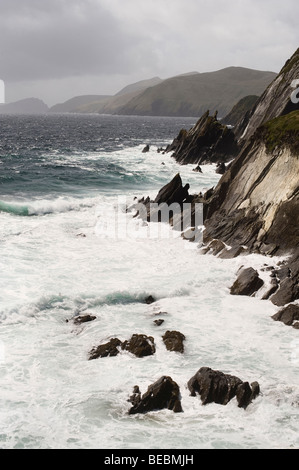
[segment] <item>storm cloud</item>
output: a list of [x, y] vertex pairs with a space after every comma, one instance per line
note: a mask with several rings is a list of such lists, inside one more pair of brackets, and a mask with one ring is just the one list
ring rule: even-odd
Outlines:
[[230, 0], [105, 0], [0, 0], [0, 78], [4, 80], [11, 99], [19, 99], [29, 94], [48, 101], [68, 99], [78, 93], [113, 94], [127, 84], [158, 75], [162, 78], [192, 71], [207, 72], [233, 65], [278, 72], [286, 60], [298, 47], [299, 37], [297, 21], [299, 14], [298, 0]]

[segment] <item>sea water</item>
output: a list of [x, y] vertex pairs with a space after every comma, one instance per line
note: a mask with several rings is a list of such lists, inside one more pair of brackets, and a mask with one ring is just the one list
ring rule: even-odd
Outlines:
[[[280, 259], [254, 255], [228, 260], [201, 254], [199, 246], [183, 239], [166, 224], [161, 232], [149, 231], [145, 223], [125, 210], [124, 201], [129, 205], [142, 196], [155, 197], [159, 190], [179, 172], [184, 184], [190, 183], [190, 194], [204, 192], [218, 183], [215, 164], [202, 166], [202, 173], [193, 172], [194, 165], [179, 166], [169, 154], [157, 151], [171, 142], [182, 127], [188, 129], [195, 123], [194, 119], [55, 114], [43, 116], [0, 116], [0, 444], [1, 449], [209, 449], [299, 448], [299, 387], [298, 381], [299, 353], [298, 331], [270, 318], [279, 310], [271, 302], [261, 300], [263, 290], [254, 298], [231, 296], [229, 290], [241, 265], [258, 268], [268, 286], [270, 272], [260, 270], [266, 266], [275, 266]], [[199, 397], [190, 397], [187, 381], [203, 366], [237, 376], [246, 382], [259, 381], [262, 394], [245, 410], [238, 408], [235, 398], [226, 406], [214, 404], [203, 406]], [[144, 394], [148, 386], [164, 375], [170, 376], [180, 387], [183, 412], [176, 414], [168, 410], [156, 411], [143, 415], [129, 415], [129, 398], [136, 384]], [[144, 334], [155, 338], [156, 352], [152, 357], [138, 358], [124, 351], [115, 357], [88, 360], [89, 350], [112, 339], [129, 340], [133, 334]], [[184, 354], [166, 351], [162, 337], [167, 330], [178, 330], [186, 336]], [[130, 228], [124, 237], [115, 231], [116, 207]], [[96, 316], [96, 320], [78, 326], [73, 323], [74, 316], [87, 313]], [[153, 295], [156, 302], [147, 306], [144, 298]], [[162, 318], [165, 322], [159, 327], [153, 322]], [[141, 152], [146, 144], [151, 145], [148, 153]]]

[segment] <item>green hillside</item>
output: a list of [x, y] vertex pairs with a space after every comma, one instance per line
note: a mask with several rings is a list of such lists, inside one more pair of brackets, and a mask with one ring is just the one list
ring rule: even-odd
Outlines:
[[218, 109], [220, 118], [226, 116], [237, 102], [244, 97], [250, 95], [261, 95], [268, 85], [273, 81], [277, 74], [272, 72], [259, 71], [240, 67], [230, 67], [215, 72], [178, 76], [165, 80], [160, 84], [146, 90], [128, 102], [126, 105], [119, 109], [118, 114], [135, 115], [178, 116], [201, 116], [208, 108], [212, 114]]

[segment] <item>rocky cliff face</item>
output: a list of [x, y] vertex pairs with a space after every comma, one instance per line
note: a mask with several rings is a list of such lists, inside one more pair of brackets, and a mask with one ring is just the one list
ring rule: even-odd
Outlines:
[[228, 245], [233, 246], [236, 253], [243, 250], [271, 255], [289, 255], [288, 264], [278, 277], [280, 289], [270, 298], [276, 305], [283, 305], [299, 298], [299, 125], [299, 110], [291, 111], [299, 105], [291, 101], [292, 81], [299, 78], [299, 50], [297, 50], [259, 100], [254, 108], [242, 134], [242, 148], [238, 156], [218, 184], [206, 208], [205, 221], [205, 240], [219, 239]]
[[299, 48], [286, 63], [279, 74], [267, 88], [250, 112], [240, 121], [236, 127], [235, 132], [237, 138], [246, 139], [250, 138], [258, 127], [264, 123], [276, 117], [287, 114], [292, 111], [299, 109], [299, 103], [292, 102], [291, 95], [294, 90], [292, 84], [294, 81], [299, 79]]

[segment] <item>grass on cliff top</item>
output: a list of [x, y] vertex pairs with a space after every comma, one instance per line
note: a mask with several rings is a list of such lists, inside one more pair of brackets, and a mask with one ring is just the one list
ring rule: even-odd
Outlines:
[[274, 119], [263, 124], [260, 129], [262, 133], [262, 137], [266, 144], [267, 150], [271, 152], [277, 147], [288, 147], [295, 153], [299, 156], [299, 111], [297, 110], [286, 115], [278, 117]]

